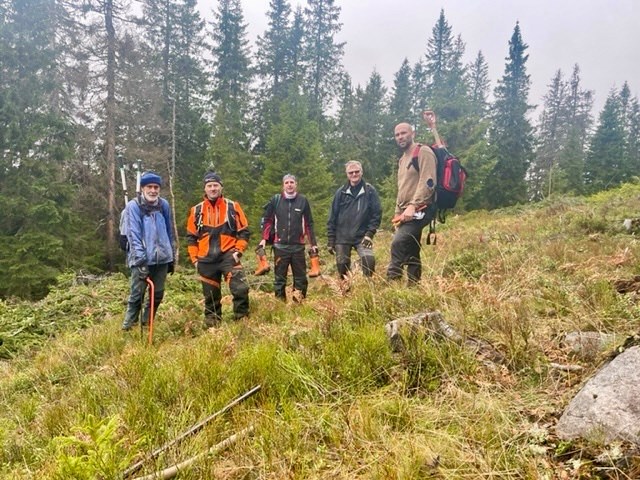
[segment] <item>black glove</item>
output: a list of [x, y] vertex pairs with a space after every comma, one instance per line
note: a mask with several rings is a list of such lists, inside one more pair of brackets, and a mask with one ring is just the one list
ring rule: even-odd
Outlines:
[[173, 274], [175, 271], [175, 266], [174, 262], [170, 262], [169, 264], [168, 262], [168, 270], [167, 268], [168, 274]]
[[361, 243], [362, 246], [367, 249], [372, 249], [373, 245], [372, 238], [368, 236], [364, 236], [364, 237]]
[[241, 251], [237, 249], [233, 249], [232, 254], [232, 256], [236, 264], [240, 263], [240, 259], [242, 256], [243, 255]]
[[147, 279], [149, 275], [149, 271], [148, 267], [149, 266], [144, 265], [136, 267], [138, 271], [138, 275], [139, 279], [143, 281]]
[[335, 255], [335, 246], [333, 244], [329, 244], [327, 250], [330, 255]]

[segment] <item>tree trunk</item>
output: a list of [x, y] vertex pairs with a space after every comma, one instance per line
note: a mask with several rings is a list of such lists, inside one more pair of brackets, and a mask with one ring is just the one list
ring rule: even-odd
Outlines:
[[104, 7], [105, 28], [107, 35], [107, 67], [106, 76], [107, 83], [105, 149], [107, 184], [107, 203], [108, 213], [106, 234], [107, 232], [107, 257], [109, 270], [113, 270], [115, 265], [115, 256], [116, 252], [115, 237], [116, 208], [115, 195], [115, 175], [116, 171], [115, 140], [115, 67], [115, 29], [113, 23], [113, 0], [105, 0]]

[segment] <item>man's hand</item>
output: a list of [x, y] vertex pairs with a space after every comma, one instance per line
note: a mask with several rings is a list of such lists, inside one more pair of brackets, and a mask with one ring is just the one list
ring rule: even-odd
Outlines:
[[148, 266], [144, 265], [136, 267], [139, 279], [144, 281], [148, 278], [149, 274], [149, 270]]
[[373, 243], [372, 238], [368, 237], [370, 236], [365, 236], [362, 241], [361, 244], [365, 249], [372, 249], [373, 247]]
[[242, 256], [242, 252], [237, 249], [234, 249], [232, 255], [233, 258], [235, 263], [238, 264], [240, 263], [240, 259]]
[[422, 117], [424, 122], [426, 123], [429, 128], [434, 129], [436, 125], [436, 116], [434, 112], [430, 110], [427, 110], [422, 112]]
[[415, 205], [410, 204], [410, 205], [406, 207], [402, 214], [402, 223], [407, 222], [408, 222], [414, 219], [414, 214], [415, 216], [416, 210]]
[[175, 271], [175, 265], [173, 261], [168, 263], [168, 268], [167, 270], [168, 274], [173, 274]]
[[265, 248], [266, 244], [266, 240], [264, 239], [263, 239], [259, 242], [258, 247], [261, 248]]
[[310, 256], [317, 256], [319, 252], [317, 245], [314, 245], [310, 247], [309, 252]]
[[331, 255], [335, 255], [335, 245], [331, 244], [329, 244], [327, 248], [327, 252]]

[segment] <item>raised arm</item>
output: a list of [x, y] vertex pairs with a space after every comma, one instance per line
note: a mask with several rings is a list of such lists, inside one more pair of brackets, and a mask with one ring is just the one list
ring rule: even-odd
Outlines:
[[429, 127], [432, 132], [434, 136], [435, 142], [434, 147], [445, 147], [445, 145], [442, 141], [437, 130], [436, 125], [436, 117], [435, 112], [430, 110], [422, 111], [422, 117], [425, 124]]

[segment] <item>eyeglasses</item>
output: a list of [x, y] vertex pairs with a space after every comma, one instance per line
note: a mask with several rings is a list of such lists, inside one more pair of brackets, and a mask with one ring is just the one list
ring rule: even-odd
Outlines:
[[356, 171], [351, 171], [347, 172], [347, 175], [356, 175], [361, 173], [361, 170], [354, 170]]

